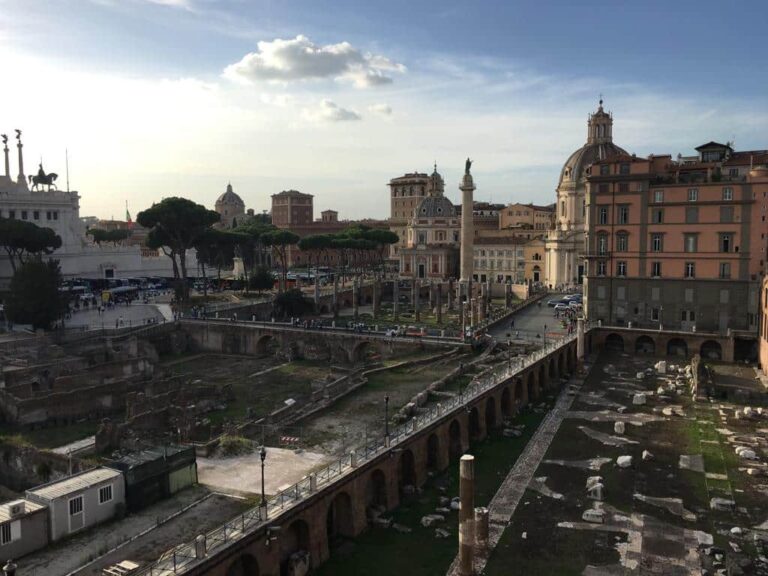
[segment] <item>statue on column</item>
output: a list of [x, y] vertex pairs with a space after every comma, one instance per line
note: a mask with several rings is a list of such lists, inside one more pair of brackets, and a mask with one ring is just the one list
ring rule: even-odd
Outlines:
[[472, 160], [469, 158], [467, 158], [465, 164], [465, 175], [470, 175], [470, 168], [471, 170]]

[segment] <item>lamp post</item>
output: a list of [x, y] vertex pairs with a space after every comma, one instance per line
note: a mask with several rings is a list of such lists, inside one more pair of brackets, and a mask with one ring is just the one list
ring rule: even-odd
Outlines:
[[260, 451], [261, 469], [261, 507], [265, 509], [267, 505], [265, 493], [265, 461], [267, 454], [263, 444]]
[[389, 442], [389, 428], [388, 413], [389, 397], [387, 394], [385, 397], [385, 442], [388, 446]]
[[548, 329], [547, 324], [544, 324], [544, 331], [543, 335], [544, 337], [544, 341], [543, 339], [545, 346], [546, 344], [546, 339], [547, 327]]

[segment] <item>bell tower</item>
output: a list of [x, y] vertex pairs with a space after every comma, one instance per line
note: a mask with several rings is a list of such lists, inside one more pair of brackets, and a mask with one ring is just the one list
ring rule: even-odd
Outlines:
[[604, 111], [602, 97], [599, 101], [599, 106], [597, 111], [589, 116], [588, 123], [588, 133], [587, 144], [599, 144], [612, 142], [612, 126], [613, 122], [612, 115]]

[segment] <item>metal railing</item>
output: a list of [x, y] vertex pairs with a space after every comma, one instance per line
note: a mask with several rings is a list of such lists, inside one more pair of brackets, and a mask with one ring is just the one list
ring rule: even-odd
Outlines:
[[255, 507], [234, 518], [223, 525], [204, 534], [199, 546], [201, 551], [200, 558], [196, 553], [196, 542], [183, 543], [166, 552], [156, 561], [139, 569], [136, 575], [162, 576], [183, 573], [188, 566], [213, 554], [229, 543], [238, 540], [257, 527], [276, 520], [278, 515], [336, 481], [346, 473], [400, 444], [423, 428], [451, 415], [485, 392], [509, 380], [544, 358], [575, 340], [577, 335], [571, 334], [547, 343], [541, 348], [516, 361], [500, 367], [467, 386], [461, 393], [434, 406], [423, 413], [392, 429], [388, 444], [383, 436], [368, 442], [268, 499], [266, 507]]

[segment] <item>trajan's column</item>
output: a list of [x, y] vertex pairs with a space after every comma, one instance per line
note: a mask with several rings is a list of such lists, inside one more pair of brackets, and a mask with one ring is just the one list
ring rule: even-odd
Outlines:
[[473, 261], [474, 257], [473, 248], [474, 237], [473, 220], [473, 193], [475, 188], [470, 171], [472, 162], [468, 157], [465, 166], [465, 171], [460, 188], [462, 195], [461, 231], [460, 240], [460, 294], [465, 294], [469, 300], [469, 288], [473, 275]]

